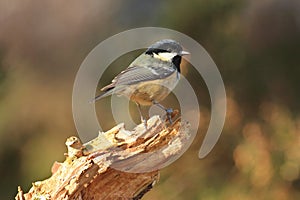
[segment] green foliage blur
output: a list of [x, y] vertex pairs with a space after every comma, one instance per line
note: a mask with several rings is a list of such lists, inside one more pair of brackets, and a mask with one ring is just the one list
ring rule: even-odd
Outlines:
[[[65, 160], [62, 153], [66, 151], [64, 143], [67, 137], [76, 134], [72, 116], [71, 105], [72, 89], [77, 70], [85, 57], [99, 42], [119, 32], [132, 28], [147, 26], [156, 26], [170, 28], [184, 33], [196, 40], [209, 52], [219, 68], [225, 83], [228, 103], [226, 123], [220, 139], [213, 151], [204, 160], [199, 160], [197, 156], [203, 138], [209, 124], [210, 108], [209, 98], [205, 83], [199, 82], [197, 90], [201, 103], [201, 125], [198, 135], [190, 148], [179, 160], [162, 170], [160, 182], [145, 196], [145, 200], [160, 199], [169, 200], [204, 199], [281, 199], [300, 199], [300, 113], [300, 2], [292, 0], [268, 0], [264, 1], [236, 0], [196, 0], [184, 1], [180, 0], [152, 1], [139, 0], [123, 1], [61, 1], [57, 0], [41, 1], [36, 0], [20, 1], [0, 1], [0, 189], [0, 199], [14, 199], [18, 184], [26, 191], [31, 187], [31, 183], [49, 177], [52, 162]], [[183, 72], [193, 83], [199, 80], [188, 68]], [[121, 70], [110, 71], [111, 77], [107, 77], [106, 83]], [[99, 113], [106, 113], [105, 106], [99, 106]], [[112, 122], [108, 122], [107, 128], [113, 126]]]

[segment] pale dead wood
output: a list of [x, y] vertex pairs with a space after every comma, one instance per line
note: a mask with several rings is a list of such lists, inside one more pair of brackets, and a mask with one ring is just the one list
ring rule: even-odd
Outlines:
[[148, 130], [144, 128], [143, 124], [139, 125], [132, 131], [125, 130], [124, 125], [120, 124], [105, 133], [99, 133], [99, 136], [93, 140], [83, 145], [82, 145], [77, 137], [70, 137], [66, 143], [68, 150], [66, 156], [66, 160], [62, 163], [57, 162], [53, 164], [51, 177], [43, 181], [35, 182], [29, 192], [24, 194], [19, 186], [16, 200], [39, 199], [71, 200], [76, 199], [90, 200], [95, 199], [104, 199], [108, 200], [113, 199], [141, 199], [144, 194], [150, 190], [159, 178], [159, 169], [165, 166], [172, 160], [182, 151], [184, 143], [189, 139], [189, 123], [177, 119], [171, 126], [167, 126], [165, 121], [163, 121], [157, 116], [153, 116], [148, 122]]

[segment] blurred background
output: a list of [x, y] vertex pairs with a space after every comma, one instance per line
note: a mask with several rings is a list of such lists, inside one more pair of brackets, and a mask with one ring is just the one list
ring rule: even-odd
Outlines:
[[[27, 192], [32, 182], [45, 179], [51, 175], [51, 166], [54, 161], [63, 161], [66, 150], [64, 143], [67, 137], [76, 134], [71, 107], [72, 89], [77, 70], [85, 57], [98, 43], [115, 34], [128, 29], [144, 26], [157, 26], [173, 29], [184, 33], [196, 40], [207, 50], [218, 66], [226, 86], [228, 107], [225, 126], [220, 139], [211, 153], [203, 160], [198, 159], [198, 152], [209, 123], [210, 113], [209, 96], [204, 82], [196, 83], [201, 105], [201, 117], [199, 133], [188, 151], [176, 162], [162, 170], [160, 182], [145, 196], [145, 200], [156, 199], [175, 200], [192, 199], [300, 199], [300, 193], [300, 80], [300, 0], [217, 0], [213, 1], [201, 0], [179, 1], [181, 0], [151, 1], [140, 0], [122, 1], [58, 1], [18, 0], [14, 1], [2, 0], [0, 4], [0, 186], [0, 199], [14, 199], [18, 184]], [[184, 73], [192, 82], [200, 79], [188, 70]], [[121, 69], [117, 68], [105, 81], [105, 85]], [[101, 116], [101, 107], [105, 107], [105, 103], [97, 105]], [[107, 122], [107, 128], [113, 126], [112, 122]], [[133, 58], [128, 58], [129, 64]]]

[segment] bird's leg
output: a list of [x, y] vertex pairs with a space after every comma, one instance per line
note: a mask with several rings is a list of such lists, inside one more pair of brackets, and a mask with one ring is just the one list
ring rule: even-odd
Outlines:
[[168, 121], [169, 119], [170, 124], [172, 124], [172, 117], [173, 109], [171, 108], [167, 108], [162, 105], [159, 103], [155, 101], [153, 101], [153, 104], [164, 110], [165, 110], [165, 111], [167, 115]]
[[146, 119], [143, 118], [145, 117], [143, 117], [140, 104], [136, 103], [141, 119], [141, 122], [145, 123], [144, 124], [145, 129], [147, 129], [147, 123]]

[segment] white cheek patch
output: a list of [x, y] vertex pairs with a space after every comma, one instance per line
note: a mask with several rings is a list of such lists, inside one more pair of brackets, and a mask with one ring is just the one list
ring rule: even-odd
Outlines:
[[176, 53], [164, 52], [160, 52], [162, 53], [154, 54], [156, 53], [152, 54], [155, 56], [153, 57], [161, 60], [164, 61], [171, 61], [173, 57], [174, 58], [177, 54]]

